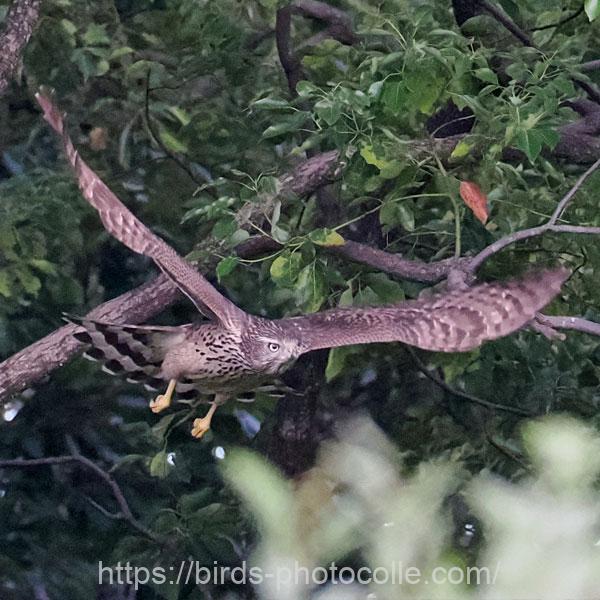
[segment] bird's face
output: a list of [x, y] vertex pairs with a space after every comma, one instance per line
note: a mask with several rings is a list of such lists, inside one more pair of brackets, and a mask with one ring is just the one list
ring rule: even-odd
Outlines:
[[258, 336], [253, 340], [252, 349], [249, 360], [254, 370], [272, 375], [277, 375], [281, 373], [291, 366], [291, 365], [302, 352], [298, 341], [288, 338], [265, 336]]

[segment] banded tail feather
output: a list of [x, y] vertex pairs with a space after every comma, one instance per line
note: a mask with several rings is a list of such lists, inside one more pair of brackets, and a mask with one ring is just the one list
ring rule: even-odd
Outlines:
[[[129, 382], [135, 384], [142, 384], [149, 390], [156, 391], [163, 390], [168, 379], [162, 376], [161, 367], [164, 357], [169, 348], [178, 343], [185, 337], [186, 327], [138, 326], [111, 323], [65, 314], [64, 320], [81, 327], [73, 335], [78, 341], [89, 345], [83, 355], [87, 359], [102, 363], [102, 370], [108, 374], [122, 376]], [[193, 387], [182, 382], [177, 389], [178, 395], [184, 399], [194, 397], [196, 393]]]

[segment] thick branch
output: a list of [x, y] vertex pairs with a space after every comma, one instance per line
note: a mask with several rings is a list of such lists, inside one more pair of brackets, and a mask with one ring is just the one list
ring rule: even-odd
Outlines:
[[527, 34], [514, 23], [503, 11], [487, 0], [479, 0], [479, 5], [483, 7], [488, 12], [500, 23], [515, 37], [526, 46], [531, 47], [535, 47], [532, 41]]
[[[356, 36], [353, 30], [352, 22], [347, 13], [327, 3], [314, 0], [297, 0], [290, 5], [293, 11], [309, 18], [313, 18], [327, 23], [327, 28], [324, 35], [319, 37], [330, 37], [335, 39], [344, 44], [351, 45], [356, 42]], [[313, 45], [319, 38], [315, 37], [305, 45]]]
[[[546, 156], [578, 164], [590, 164], [597, 160], [600, 153], [600, 111], [595, 103], [596, 110], [590, 111], [582, 118], [574, 122], [557, 128], [557, 132], [560, 136], [557, 145], [551, 150], [546, 148], [541, 152]], [[414, 159], [418, 160], [434, 154], [444, 163], [449, 161], [453, 151], [459, 142], [465, 138], [467, 134], [461, 134], [442, 138], [429, 138], [406, 141], [406, 150]], [[524, 159], [524, 154], [519, 150], [510, 147], [504, 149], [502, 159], [507, 162], [520, 161]], [[475, 156], [481, 153], [484, 149], [482, 144], [477, 145], [471, 152], [471, 156]]]
[[[62, 327], [0, 363], [0, 401], [13, 394], [20, 392], [64, 364], [82, 350], [82, 344], [73, 337], [75, 326], [70, 324]], [[162, 275], [147, 283], [95, 308], [88, 316], [100, 320], [117, 323], [141, 323], [161, 312], [179, 296], [178, 288]], [[340, 166], [339, 156], [336, 150], [318, 155], [297, 166], [288, 175], [281, 177], [281, 193], [285, 195], [291, 194], [302, 195], [309, 194], [338, 175]], [[252, 258], [263, 253], [263, 247], [259, 244], [254, 248], [250, 242], [246, 247], [241, 249], [240, 255], [246, 258]]]
[[295, 98], [297, 96], [296, 87], [297, 83], [303, 79], [303, 71], [300, 62], [293, 51], [291, 45], [291, 6], [286, 6], [277, 10], [275, 30], [276, 43], [279, 59], [287, 79], [288, 86], [291, 96]]
[[580, 70], [584, 72], [599, 70], [600, 68], [600, 59], [596, 60], [595, 60], [584, 63], [580, 65]]
[[343, 245], [330, 247], [328, 251], [344, 258], [367, 265], [406, 279], [427, 283], [436, 283], [446, 278], [451, 270], [469, 264], [469, 258], [452, 258], [430, 263], [426, 263], [414, 260], [406, 259], [397, 254], [393, 254], [347, 239]]
[[17, 70], [24, 50], [39, 19], [39, 15], [41, 0], [14, 0], [8, 11], [4, 26], [4, 30], [0, 36], [0, 97], [5, 93], [11, 79]]
[[[0, 400], [21, 391], [66, 362], [81, 350], [82, 344], [72, 336], [77, 326], [69, 324], [62, 327], [12, 356], [0, 364]], [[117, 323], [128, 322], [133, 324], [142, 322], [159, 313], [177, 298], [180, 291], [162, 274], [152, 281], [99, 306], [89, 313], [90, 317]]]

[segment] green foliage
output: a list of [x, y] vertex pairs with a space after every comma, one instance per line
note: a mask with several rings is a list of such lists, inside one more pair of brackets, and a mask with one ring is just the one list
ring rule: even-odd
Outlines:
[[[259, 597], [302, 599], [320, 577], [321, 565], [337, 564], [336, 576], [347, 583], [344, 597], [354, 598], [366, 592], [387, 599], [414, 597], [486, 598], [490, 592], [507, 598], [525, 594], [529, 597], [588, 597], [600, 583], [599, 559], [594, 549], [600, 517], [595, 484], [600, 473], [598, 454], [600, 439], [597, 431], [569, 418], [559, 417], [528, 424], [524, 431], [525, 446], [531, 458], [534, 471], [513, 484], [484, 473], [472, 477], [449, 461], [423, 464], [409, 476], [394, 447], [370, 421], [361, 419], [345, 423], [338, 440], [323, 447], [315, 467], [294, 488], [259, 457], [248, 452], [234, 454], [224, 462], [228, 483], [240, 494], [256, 518], [261, 540], [249, 562], [267, 573], [290, 573], [275, 583], [266, 579], [258, 585]], [[477, 557], [456, 544], [457, 530], [469, 537], [479, 538]], [[347, 556], [362, 556], [364, 587], [357, 585], [357, 572], [346, 565]], [[337, 598], [335, 586], [328, 586], [319, 597]]]
[[[323, 31], [322, 24], [293, 14], [293, 40], [304, 74], [291, 97], [272, 35], [278, 1], [49, 0], [24, 57], [25, 87], [0, 100], [3, 161], [18, 173], [0, 181], [0, 355], [5, 358], [59, 326], [62, 311], [79, 314], [147, 280], [153, 267], [109, 238], [67, 173], [55, 141], [28, 102], [39, 84], [54, 85], [79, 151], [128, 206], [169, 243], [213, 269], [220, 285], [244, 310], [273, 318], [331, 307], [391, 303], [417, 297], [425, 287], [336, 257], [332, 249], [351, 239], [425, 262], [478, 252], [499, 237], [543, 222], [581, 173], [581, 167], [553, 159], [558, 128], [578, 118], [564, 103], [580, 94], [572, 79], [582, 61], [596, 59], [600, 48], [596, 3], [585, 2], [586, 15], [549, 29], [584, 3], [553, 0], [501, 1], [504, 11], [529, 30], [540, 51], [521, 46], [488, 14], [476, 16], [459, 31], [447, 3], [426, 0], [330, 2], [350, 14], [359, 42], [350, 47], [328, 38], [302, 46]], [[462, 355], [417, 354], [448, 386], [487, 403], [484, 407], [425, 379], [411, 355], [398, 344], [341, 348], [300, 367], [299, 378], [312, 390], [319, 437], [350, 412], [371, 414], [342, 426], [337, 441], [322, 446], [317, 467], [292, 486], [271, 464], [286, 458], [271, 450], [268, 461], [237, 448], [270, 449], [280, 417], [271, 398], [222, 407], [201, 443], [188, 436], [192, 419], [205, 411], [205, 405], [179, 404], [161, 418], [146, 409], [151, 395], [78, 359], [3, 408], [2, 457], [41, 458], [69, 453], [74, 446], [113, 475], [141, 528], [107, 515], [120, 510], [105, 480], [74, 464], [0, 471], [0, 597], [26, 597], [40, 580], [49, 597], [90, 598], [96, 594], [97, 561], [176, 569], [191, 556], [202, 567], [237, 566], [250, 556], [266, 570], [298, 560], [305, 565], [385, 565], [393, 556], [421, 568], [504, 564], [499, 597], [589, 596], [597, 589], [598, 564], [592, 549], [597, 523], [596, 463], [600, 372], [600, 347], [596, 338], [574, 333], [555, 343], [527, 330]], [[577, 271], [549, 312], [599, 319], [600, 247], [593, 236], [550, 235], [508, 248], [485, 265], [481, 278], [501, 278], [561, 259]], [[335, 207], [316, 195], [301, 199], [285, 192], [281, 176], [312, 153], [336, 149], [347, 166], [331, 188]], [[475, 124], [447, 158], [428, 142], [427, 121], [449, 102], [474, 112]], [[154, 583], [140, 598], [246, 597], [250, 592], [230, 584], [202, 587]], [[578, 225], [600, 226], [598, 173], [578, 193], [563, 219]], [[475, 181], [486, 193], [491, 217], [485, 226], [474, 219], [459, 197], [460, 181]], [[246, 260], [235, 248], [254, 234], [270, 237], [281, 245], [270, 254]], [[159, 317], [162, 324], [184, 323], [198, 317], [184, 300]], [[552, 421], [522, 429], [531, 417], [558, 411], [588, 422]], [[379, 597], [431, 597], [431, 589], [373, 589]], [[458, 497], [478, 514], [453, 524], [449, 511]], [[486, 589], [441, 587], [439, 597], [486, 596]], [[465, 540], [464, 523], [475, 523], [486, 539]], [[579, 578], [558, 581], [560, 560]], [[264, 597], [284, 597], [266, 584], [258, 592]], [[309, 595], [306, 589], [286, 588], [289, 598]], [[523, 157], [508, 161], [504, 151], [518, 148]], [[288, 444], [293, 436], [288, 417], [283, 428]], [[263, 427], [255, 440], [253, 418]]]

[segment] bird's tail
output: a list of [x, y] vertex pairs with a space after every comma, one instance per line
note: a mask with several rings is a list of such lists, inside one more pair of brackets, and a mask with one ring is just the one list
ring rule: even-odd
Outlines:
[[89, 345], [84, 354], [86, 358], [103, 363], [103, 370], [111, 374], [124, 376], [129, 382], [142, 384], [149, 390], [163, 390], [166, 381], [161, 375], [161, 364], [169, 347], [185, 336], [185, 327], [138, 326], [110, 323], [64, 314], [65, 321], [81, 326], [73, 335], [77, 340]]

